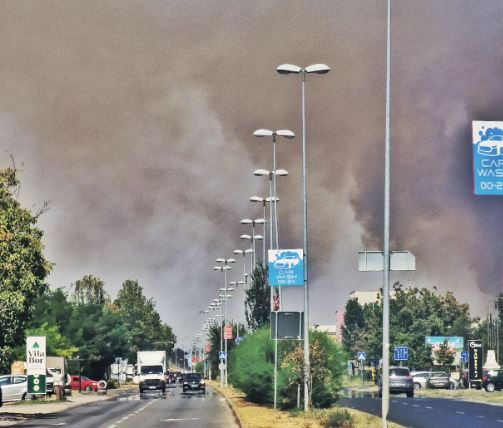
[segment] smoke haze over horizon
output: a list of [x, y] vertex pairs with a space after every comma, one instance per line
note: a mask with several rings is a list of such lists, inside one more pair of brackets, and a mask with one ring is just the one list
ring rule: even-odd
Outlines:
[[[29, 208], [49, 199], [51, 209], [40, 218], [48, 258], [57, 264], [49, 280], [52, 286], [68, 286], [88, 273], [102, 278], [113, 297], [125, 279], [138, 279], [148, 297], [153, 297], [164, 321], [181, 337], [197, 334], [204, 318], [199, 314], [218, 293], [219, 277], [213, 270], [216, 257], [231, 257], [233, 249], [246, 247], [238, 236], [252, 231], [239, 223], [240, 219], [262, 217], [261, 207], [248, 201], [251, 195], [268, 196], [268, 181], [252, 175], [256, 168], [272, 169], [271, 141], [251, 137], [255, 128], [292, 129], [297, 138], [277, 142], [278, 167], [289, 170], [289, 177], [278, 177], [280, 244], [283, 248], [302, 248], [300, 81], [297, 76], [280, 76], [274, 69], [282, 63], [300, 64], [327, 63], [332, 69], [326, 76], [308, 75], [306, 87], [311, 300], [311, 323], [333, 324], [350, 291], [377, 289], [382, 285], [381, 275], [357, 273], [357, 251], [382, 248], [383, 210], [386, 1], [366, 0], [341, 1], [231, 2], [221, 0], [127, 1], [3, 1], [0, 22], [0, 137], [4, 167], [12, 153], [20, 171], [22, 203]], [[416, 255], [417, 273], [391, 276], [419, 287], [437, 286], [442, 293], [451, 290], [459, 300], [470, 303], [473, 314], [482, 315], [489, 307], [489, 300], [503, 291], [503, 198], [473, 196], [471, 120], [502, 120], [503, 8], [499, 0], [485, 0], [483, 5], [465, 0], [392, 2], [392, 129], [391, 249], [409, 250]], [[233, 300], [232, 315], [242, 320], [239, 291]], [[285, 300], [297, 305], [300, 290], [287, 290]], [[242, 266], [239, 259], [229, 279], [241, 280]]]

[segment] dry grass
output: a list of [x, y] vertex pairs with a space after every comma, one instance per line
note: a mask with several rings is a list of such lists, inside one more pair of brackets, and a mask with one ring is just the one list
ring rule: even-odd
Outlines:
[[[226, 397], [233, 407], [242, 423], [243, 428], [323, 428], [321, 421], [321, 412], [315, 412], [307, 414], [302, 413], [296, 414], [278, 410], [275, 411], [271, 408], [251, 403], [245, 400], [245, 395], [241, 392], [231, 387], [221, 388], [217, 382], [209, 381], [208, 385]], [[379, 428], [382, 426], [381, 419], [363, 412], [347, 408], [345, 409], [353, 416], [353, 428], [365, 427], [372, 428]], [[394, 424], [389, 424], [389, 427], [396, 428], [400, 428], [400, 425]], [[343, 407], [337, 407], [343, 409]]]

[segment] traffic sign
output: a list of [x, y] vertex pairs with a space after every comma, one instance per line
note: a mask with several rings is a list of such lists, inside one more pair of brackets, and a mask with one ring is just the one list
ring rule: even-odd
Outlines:
[[233, 329], [232, 325], [225, 325], [224, 330], [224, 339], [227, 340], [232, 340], [233, 338]]
[[304, 286], [304, 270], [303, 249], [283, 249], [281, 250], [268, 250], [268, 280], [269, 286]]
[[224, 360], [226, 359], [226, 353], [224, 351], [220, 351], [219, 354], [219, 359]]
[[364, 361], [366, 358], [366, 353], [363, 351], [359, 351], [357, 354], [357, 359], [360, 361]]
[[219, 367], [219, 370], [222, 371], [226, 369], [226, 364], [222, 362], [221, 362], [218, 367]]
[[242, 337], [238, 336], [237, 336], [234, 341], [236, 345], [239, 345], [242, 340]]
[[407, 346], [396, 346], [394, 349], [394, 360], [397, 361], [407, 361], [408, 359], [408, 351], [409, 351]]
[[468, 351], [463, 350], [460, 355], [460, 361], [463, 362], [468, 362]]

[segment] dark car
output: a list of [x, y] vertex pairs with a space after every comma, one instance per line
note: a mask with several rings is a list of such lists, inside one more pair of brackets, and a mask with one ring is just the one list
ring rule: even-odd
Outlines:
[[[389, 372], [389, 392], [394, 394], [405, 393], [409, 397], [414, 397], [414, 384], [409, 368], [405, 367], [390, 367]], [[382, 397], [382, 377], [379, 382], [379, 397]]]
[[204, 394], [205, 390], [205, 384], [204, 380], [200, 374], [198, 373], [187, 373], [184, 375], [183, 384], [183, 392], [186, 392], [188, 390], [198, 390], [203, 392]]
[[503, 370], [491, 370], [483, 375], [482, 382], [482, 387], [488, 392], [493, 392], [496, 390], [501, 390], [503, 387]]
[[451, 384], [449, 376], [444, 372], [432, 372], [428, 377], [426, 381], [426, 384], [427, 388], [438, 389], [450, 389], [450, 384]]

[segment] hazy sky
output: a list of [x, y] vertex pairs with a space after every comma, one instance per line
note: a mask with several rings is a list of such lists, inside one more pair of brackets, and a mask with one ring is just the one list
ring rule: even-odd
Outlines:
[[[274, 71], [279, 64], [327, 63], [331, 68], [329, 75], [309, 75], [306, 86], [311, 299], [311, 323], [330, 324], [352, 290], [375, 290], [382, 285], [381, 274], [357, 273], [357, 250], [382, 248], [386, 0], [237, 1], [197, 0], [134, 1], [2, 0], [0, 18], [0, 140], [4, 167], [13, 153], [20, 171], [22, 204], [38, 208], [48, 199], [51, 209], [40, 218], [48, 258], [57, 264], [49, 280], [52, 286], [67, 286], [88, 273], [102, 278], [113, 297], [125, 279], [138, 279], [148, 297], [153, 297], [162, 316], [180, 338], [197, 334], [205, 316], [199, 314], [218, 293], [219, 277], [213, 270], [216, 257], [231, 257], [233, 249], [246, 247], [239, 236], [252, 230], [238, 223], [242, 217], [262, 217], [261, 207], [248, 201], [251, 195], [268, 196], [268, 181], [251, 174], [257, 168], [272, 169], [272, 143], [251, 137], [255, 128], [292, 129], [297, 139], [277, 142], [278, 167], [288, 169], [290, 176], [278, 179], [280, 243], [283, 248], [302, 248], [302, 215], [300, 82], [297, 76], [281, 76]], [[503, 197], [475, 197], [472, 191], [471, 120], [503, 120], [503, 49], [503, 6], [500, 0], [395, 0], [392, 18], [392, 249], [411, 250], [416, 256], [417, 272], [399, 277], [407, 284], [451, 290], [480, 316], [489, 308], [489, 300], [503, 290]], [[285, 306], [294, 310], [301, 295], [298, 289], [285, 291]], [[242, 317], [242, 294], [237, 293], [231, 305], [234, 318]], [[228, 278], [241, 280], [242, 264], [235, 265]]]

